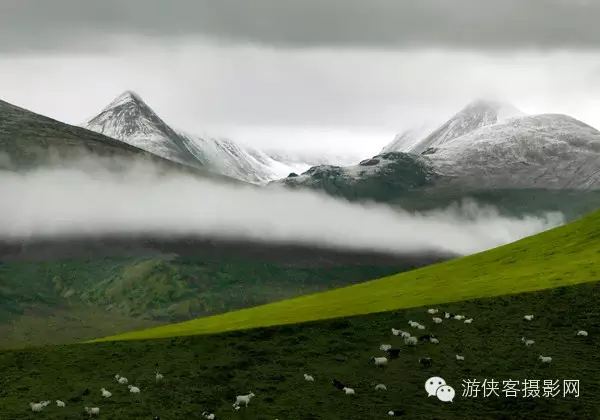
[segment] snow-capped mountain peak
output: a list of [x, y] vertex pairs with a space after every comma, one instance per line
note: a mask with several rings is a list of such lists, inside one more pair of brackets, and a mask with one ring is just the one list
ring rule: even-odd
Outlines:
[[140, 148], [162, 157], [181, 163], [197, 167], [206, 164], [201, 156], [197, 156], [190, 152], [182, 138], [170, 127], [133, 91], [125, 91], [116, 98], [97, 115], [84, 123], [83, 127], [103, 134]]
[[410, 151], [414, 153], [421, 153], [425, 152], [429, 149], [441, 146], [449, 141], [467, 134], [482, 127], [505, 121], [511, 118], [524, 116], [525, 114], [509, 103], [492, 99], [480, 99], [473, 100], [452, 117], [420, 142]]
[[405, 131], [397, 135], [394, 140], [383, 148], [382, 152], [400, 151], [400, 152], [420, 154], [431, 148], [437, 147], [449, 141], [485, 126], [505, 121], [509, 119], [526, 115], [509, 102], [493, 98], [478, 98], [467, 104], [452, 117], [444, 122], [429, 122]]
[[213, 137], [208, 135], [196, 136], [170, 126], [156, 114], [152, 108], [135, 92], [128, 90], [117, 97], [96, 116], [83, 123], [83, 127], [122, 141], [164, 158], [192, 166], [201, 167], [235, 178], [254, 183], [263, 183], [284, 177], [293, 172], [305, 171], [311, 166], [303, 162], [283, 162], [275, 157], [254, 148], [239, 145], [231, 140]]

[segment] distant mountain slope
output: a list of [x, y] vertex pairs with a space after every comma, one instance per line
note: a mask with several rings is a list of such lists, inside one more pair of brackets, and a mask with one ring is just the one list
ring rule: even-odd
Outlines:
[[222, 174], [253, 183], [263, 183], [285, 176], [291, 172], [307, 170], [309, 165], [280, 161], [254, 148], [243, 147], [228, 139], [215, 138], [210, 136], [197, 136], [172, 128], [166, 123], [143, 101], [139, 95], [131, 91], [126, 91], [114, 100], [97, 115], [83, 124], [86, 129], [100, 133], [148, 151], [164, 158], [195, 167], [203, 167]]
[[443, 175], [442, 179], [456, 185], [483, 188], [505, 188], [600, 189], [600, 131], [580, 121], [568, 116], [559, 114], [544, 114], [522, 117], [483, 127], [430, 149], [427, 155], [437, 172]]
[[415, 155], [397, 152], [391, 152], [378, 155], [362, 161], [357, 165], [343, 167], [328, 165], [315, 166], [300, 175], [291, 175], [268, 185], [274, 186], [281, 185], [293, 188], [304, 187], [324, 191], [335, 196], [341, 196], [348, 199], [365, 199], [386, 200], [403, 192], [428, 185], [433, 185], [433, 181], [437, 176], [425, 158]]
[[[106, 136], [85, 129], [60, 122], [0, 100], [0, 169], [15, 170], [29, 168], [44, 164], [57, 163], [57, 158], [77, 158], [90, 156], [133, 158], [152, 162], [165, 169], [173, 169], [206, 177], [233, 182], [238, 182], [231, 178], [204, 170], [182, 165], [155, 155], [141, 149]], [[114, 169], [119, 165], [113, 165]]]
[[430, 134], [440, 127], [441, 123], [427, 122], [412, 128], [410, 128], [396, 135], [393, 141], [388, 144], [382, 149], [380, 153], [398, 152], [411, 153], [419, 144], [422, 141]]
[[382, 149], [382, 153], [393, 151], [412, 153], [422, 153], [433, 147], [437, 147], [455, 138], [462, 136], [479, 128], [517, 117], [526, 115], [510, 103], [487, 99], [477, 99], [468, 104], [451, 118], [443, 123], [428, 122], [398, 134], [394, 140]]

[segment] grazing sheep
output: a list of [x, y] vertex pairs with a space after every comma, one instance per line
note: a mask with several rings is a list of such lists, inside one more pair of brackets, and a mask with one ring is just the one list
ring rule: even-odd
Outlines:
[[526, 339], [524, 338], [526, 337], [522, 337], [521, 341], [527, 346], [533, 345], [535, 343], [534, 340]]
[[139, 394], [140, 393], [140, 389], [137, 387], [132, 385], [128, 385], [128, 387], [130, 391], [130, 393], [135, 393]]
[[541, 355], [540, 354], [539, 358], [542, 362], [543, 363], [550, 363], [552, 361], [552, 357], [545, 357]]
[[416, 328], [419, 324], [420, 323], [410, 320], [408, 322], [411, 327]]
[[406, 410], [390, 410], [389, 412], [388, 410], [388, 415], [393, 416], [400, 416], [404, 415], [405, 411]]
[[375, 386], [375, 390], [387, 390], [387, 387], [383, 384], [378, 384]]
[[85, 407], [84, 410], [88, 413], [90, 417], [94, 415], [98, 415], [100, 410], [99, 407], [95, 407], [89, 408], [90, 407]]
[[446, 312], [444, 312], [444, 317], [447, 319], [454, 318], [455, 316], [454, 314]]
[[59, 400], [56, 400], [56, 403], [57, 407], [65, 407], [66, 405], [63, 401]]
[[385, 357], [371, 357], [371, 359], [369, 360], [373, 361], [376, 366], [381, 367], [387, 365], [388, 361], [389, 360]]
[[402, 332], [401, 337], [403, 338], [407, 338], [411, 337], [410, 333], [406, 332]]
[[386, 351], [392, 347], [390, 344], [383, 344], [380, 346], [380, 350], [385, 351]]
[[41, 401], [40, 404], [41, 404], [45, 407], [49, 405], [51, 401], [47, 400], [48, 401]]
[[469, 318], [471, 319], [467, 319], [463, 322], [466, 324], [471, 324], [473, 322], [473, 318]]
[[392, 334], [396, 336], [397, 336], [404, 333], [402, 330], [394, 329], [396, 328], [391, 328]]
[[400, 349], [391, 348], [386, 351], [390, 357], [391, 359], [395, 359], [399, 357]]
[[247, 408], [249, 401], [250, 403], [250, 399], [256, 395], [254, 393], [250, 391], [249, 394], [245, 395], [240, 395], [236, 396], [236, 401], [233, 405], [233, 407], [239, 407], [242, 402], [246, 404], [245, 405]]
[[456, 360], [463, 361], [464, 361], [464, 356], [458, 355], [457, 353], [456, 358]]
[[430, 337], [430, 342], [434, 344], [439, 344], [439, 340], [437, 338], [433, 337], [431, 339]]
[[153, 420], [160, 420], [160, 418], [157, 414], [157, 416], [155, 416]]
[[437, 317], [433, 317], [432, 319], [434, 323], [439, 324], [441, 324], [443, 322], [442, 318]]
[[116, 376], [115, 374], [115, 379], [121, 384], [127, 384], [128, 382], [127, 378], [121, 376], [117, 374]]
[[40, 403], [36, 403], [30, 402], [30, 406], [32, 411], [35, 412], [40, 412], [43, 410], [44, 406], [44, 405]]
[[156, 373], [155, 371], [155, 377], [157, 382], [162, 380], [163, 378], [164, 380], [164, 376], [157, 371]]
[[103, 397], [106, 398], [108, 398], [112, 396], [112, 393], [111, 393], [104, 388], [101, 388], [101, 392]]
[[309, 375], [305, 373], [304, 375], [304, 379], [307, 381], [314, 381], [314, 380], [313, 376]]
[[586, 336], [586, 337], [588, 336], [588, 332], [584, 330], [580, 330], [579, 332], [578, 330], [577, 336]]
[[343, 391], [348, 395], [354, 395], [355, 393], [354, 389], [346, 387], [342, 389], [344, 390]]
[[333, 379], [332, 382], [333, 386], [340, 390], [342, 390], [347, 387], [342, 383], [336, 379]]
[[424, 341], [429, 340], [435, 336], [431, 333], [429, 333], [427, 334], [421, 335], [418, 340], [420, 341]]
[[417, 345], [417, 338], [412, 336], [404, 339], [405, 343], [405, 344], [410, 345]]
[[206, 411], [205, 411], [202, 413], [203, 417], [204, 417], [209, 420], [213, 420], [215, 419], [215, 415], [214, 413], [210, 413]]
[[462, 320], [465, 319], [465, 316], [461, 315], [457, 315], [453, 317], [455, 318], [454, 319], [458, 320]]
[[438, 312], [438, 309], [429, 309], [428, 312], [430, 314], [434, 314]]
[[530, 321], [534, 318], [534, 315], [525, 315], [524, 318], [525, 320]]
[[418, 329], [423, 330], [426, 328], [424, 325], [420, 324], [417, 326]]
[[420, 358], [419, 361], [422, 365], [428, 367], [432, 366], [433, 360], [430, 358]]

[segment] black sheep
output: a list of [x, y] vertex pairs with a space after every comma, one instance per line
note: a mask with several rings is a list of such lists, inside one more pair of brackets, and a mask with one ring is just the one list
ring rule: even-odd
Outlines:
[[346, 386], [342, 383], [336, 379], [333, 379], [332, 383], [334, 387], [335, 387], [340, 390], [343, 390]]
[[399, 357], [400, 349], [391, 348], [387, 350], [388, 356], [389, 354], [390, 359], [394, 359]]

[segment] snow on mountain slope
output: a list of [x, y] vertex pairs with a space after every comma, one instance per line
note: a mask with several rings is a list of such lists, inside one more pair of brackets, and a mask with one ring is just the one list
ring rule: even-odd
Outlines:
[[170, 160], [196, 167], [205, 166], [206, 162], [199, 156], [191, 153], [184, 140], [170, 127], [135, 93], [131, 91], [126, 91], [115, 99], [96, 116], [81, 125], [89, 130], [97, 132], [124, 142]]
[[114, 100], [97, 115], [81, 125], [86, 129], [101, 133], [170, 160], [196, 167], [204, 167], [212, 171], [245, 181], [259, 184], [282, 178], [293, 172], [303, 172], [311, 166], [302, 162], [283, 162], [257, 149], [241, 146], [228, 139], [219, 139], [208, 136], [196, 136], [174, 129], [167, 124], [134, 92], [126, 91]]
[[413, 149], [417, 147], [419, 143], [440, 126], [441, 122], [436, 123], [432, 122], [428, 122], [404, 131], [396, 135], [393, 141], [388, 144], [382, 149], [380, 153], [397, 152], [411, 153]]
[[292, 162], [282, 162], [274, 159], [262, 151], [246, 146], [241, 146], [228, 139], [216, 138], [205, 136], [199, 137], [187, 133], [179, 132], [181, 136], [187, 139], [192, 152], [197, 153], [206, 158], [209, 166], [214, 168], [225, 175], [255, 183], [263, 184], [273, 180], [283, 178], [293, 172], [302, 172], [311, 167], [307, 164]]
[[508, 120], [509, 119], [526, 115], [511, 104], [497, 101], [479, 99], [470, 103], [411, 149], [411, 153], [422, 153], [431, 148], [438, 147], [451, 140], [469, 133], [482, 127]]
[[396, 136], [394, 140], [383, 148], [381, 153], [396, 151], [400, 152], [420, 154], [432, 147], [436, 147], [452, 139], [466, 134], [481, 127], [503, 121], [508, 119], [526, 115], [511, 104], [494, 100], [478, 99], [467, 105], [447, 121], [430, 121], [400, 133]]
[[432, 148], [426, 156], [432, 163], [436, 171], [442, 175], [444, 180], [451, 179], [450, 183], [480, 188], [547, 188], [600, 189], [600, 131], [584, 123], [569, 116], [560, 114], [543, 114], [510, 119], [504, 122], [482, 127], [465, 135], [452, 139], [437, 147]]

